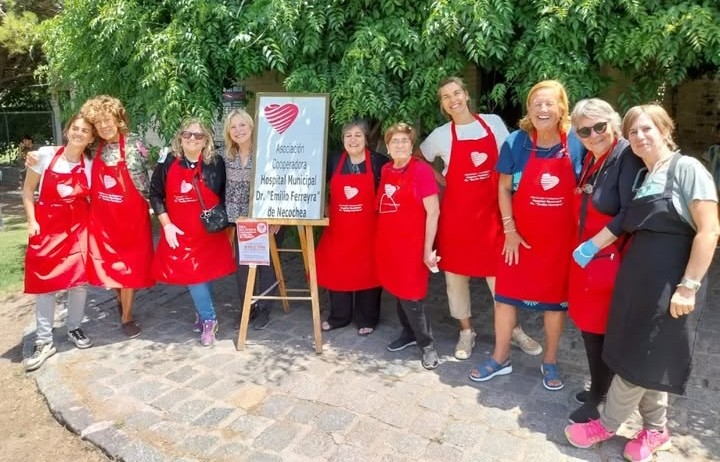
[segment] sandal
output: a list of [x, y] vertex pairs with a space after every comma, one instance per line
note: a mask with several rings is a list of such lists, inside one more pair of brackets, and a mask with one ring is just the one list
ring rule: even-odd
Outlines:
[[358, 335], [362, 336], [366, 336], [370, 334], [374, 331], [374, 328], [372, 327], [360, 327], [362, 328], [358, 328]]
[[492, 357], [479, 364], [473, 369], [469, 375], [469, 378], [474, 381], [479, 382], [487, 381], [497, 376], [510, 374], [512, 371], [512, 367], [510, 359], [508, 359], [502, 363], [498, 363]]
[[347, 326], [349, 324], [339, 325], [334, 325], [330, 324], [330, 322], [326, 320], [322, 322], [321, 327], [322, 331], [330, 331], [336, 329], [342, 328]]
[[560, 374], [559, 369], [555, 363], [542, 363], [540, 369], [543, 376], [543, 385], [547, 390], [554, 391], [560, 390], [564, 387], [564, 383]]

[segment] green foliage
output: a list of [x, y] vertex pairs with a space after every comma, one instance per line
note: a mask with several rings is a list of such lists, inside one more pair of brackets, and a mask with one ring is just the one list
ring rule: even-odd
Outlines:
[[376, 122], [376, 131], [402, 119], [430, 129], [442, 121], [435, 94], [439, 80], [476, 66], [484, 77], [481, 94], [476, 96], [482, 111], [522, 106], [527, 90], [540, 79], [557, 78], [566, 84], [572, 100], [595, 95], [615, 83], [606, 69], [618, 70], [630, 83], [621, 96], [621, 109], [637, 102], [655, 99], [665, 87], [677, 85], [687, 77], [720, 68], [720, 5], [706, 0], [386, 0], [66, 0], [62, 14], [45, 24], [45, 49], [48, 56], [47, 78], [55, 87], [71, 90], [70, 107], [75, 109], [87, 96], [109, 92], [125, 101], [136, 124], [156, 123], [166, 136], [173, 132], [182, 118], [190, 114], [209, 119], [217, 113], [221, 88], [271, 69], [285, 76], [284, 87], [293, 92], [330, 92], [333, 122], [337, 126], [358, 115]]

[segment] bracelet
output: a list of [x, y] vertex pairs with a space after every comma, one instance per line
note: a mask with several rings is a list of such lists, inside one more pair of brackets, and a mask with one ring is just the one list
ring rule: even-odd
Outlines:
[[505, 230], [504, 231], [505, 235], [506, 234], [518, 231], [515, 229], [517, 228], [511, 228], [513, 229]]
[[683, 277], [677, 287], [684, 287], [690, 290], [697, 291], [701, 286], [701, 282], [687, 278], [688, 277]]
[[506, 217], [501, 217], [504, 224], [505, 223], [513, 220], [513, 216], [504, 216]]

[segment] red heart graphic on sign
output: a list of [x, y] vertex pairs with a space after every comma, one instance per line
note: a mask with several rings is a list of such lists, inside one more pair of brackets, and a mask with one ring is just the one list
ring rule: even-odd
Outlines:
[[297, 117], [299, 112], [299, 109], [297, 105], [291, 103], [287, 103], [282, 105], [276, 104], [269, 104], [264, 108], [264, 112], [269, 122], [278, 133], [282, 134], [290, 127]]

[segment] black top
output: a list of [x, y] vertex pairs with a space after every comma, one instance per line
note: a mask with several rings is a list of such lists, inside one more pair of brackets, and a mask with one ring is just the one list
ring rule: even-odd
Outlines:
[[[170, 168], [174, 163], [179, 162], [181, 167], [187, 169], [192, 169], [196, 167], [196, 163], [190, 162], [184, 157], [178, 159], [170, 152], [163, 163], [158, 165], [155, 169], [152, 176], [149, 196], [150, 204], [157, 216], [167, 212], [165, 204], [167, 175]], [[220, 204], [224, 203], [226, 175], [224, 160], [219, 156], [215, 156], [213, 161], [209, 164], [203, 162], [201, 168], [204, 184], [220, 197]]]
[[[379, 186], [380, 178], [382, 166], [391, 160], [388, 156], [372, 151], [370, 151], [370, 159], [373, 171], [376, 190]], [[342, 152], [334, 152], [329, 155], [326, 172], [326, 180], [328, 184], [336, 170], [342, 156]], [[354, 164], [358, 171], [354, 171], [348, 156], [346, 161], [341, 170], [341, 174], [357, 174], [366, 172], [366, 163]]]
[[[621, 138], [599, 171], [587, 179], [587, 183], [596, 185], [593, 192], [593, 204], [598, 211], [606, 215], [615, 217], [607, 226], [612, 235], [619, 236], [623, 233], [622, 224], [628, 204], [632, 201], [634, 195], [633, 186], [636, 181], [639, 170], [645, 166], [642, 160], [633, 153], [627, 140]], [[595, 179], [600, 174], [601, 178]]]

